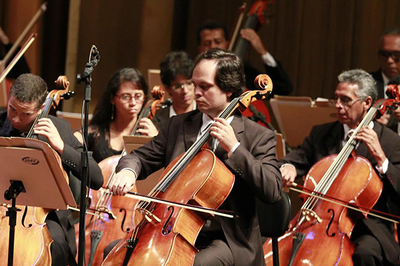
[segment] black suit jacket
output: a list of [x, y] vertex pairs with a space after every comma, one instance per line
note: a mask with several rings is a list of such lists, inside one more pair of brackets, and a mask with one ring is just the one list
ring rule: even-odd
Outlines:
[[384, 93], [384, 81], [382, 75], [381, 70], [377, 70], [379, 71], [372, 72], [370, 73], [375, 80], [376, 82], [378, 93], [378, 99], [380, 99], [385, 98]]
[[[344, 133], [343, 125], [338, 122], [334, 122], [313, 127], [310, 134], [299, 148], [285, 156], [280, 163], [289, 163], [295, 165], [299, 177], [304, 176], [317, 161], [329, 155], [339, 153]], [[383, 183], [383, 190], [377, 203], [375, 204], [374, 209], [399, 215], [400, 213], [400, 137], [396, 133], [376, 122], [374, 124], [374, 130], [377, 134], [384, 152], [389, 161], [389, 166], [386, 174], [382, 175], [377, 172], [380, 176]], [[368, 219], [364, 219], [359, 222], [364, 224], [380, 242], [385, 253], [386, 258], [395, 265], [399, 264], [400, 249], [393, 236], [394, 232], [393, 224], [379, 220], [369, 216]], [[356, 151], [357, 155], [367, 158], [374, 168], [377, 164], [375, 158], [369, 153], [365, 143], [361, 143]]]
[[[271, 67], [265, 64], [264, 65], [265, 70], [265, 74], [269, 75], [273, 83], [273, 89], [272, 94], [283, 95], [288, 95], [293, 91], [293, 87], [291, 82], [289, 78], [283, 68], [280, 62], [276, 60], [278, 66], [274, 67]], [[254, 85], [254, 80], [261, 72], [245, 61], [244, 66], [246, 81], [246, 87], [250, 90], [256, 89]]]
[[[235, 116], [231, 124], [233, 128], [240, 145], [229, 159], [227, 153], [219, 145], [215, 153], [218, 158], [235, 174], [235, 183], [230, 194], [221, 207], [221, 209], [231, 210], [240, 215], [238, 219], [221, 218], [220, 223], [228, 244], [232, 251], [236, 266], [264, 265], [262, 244], [255, 203], [256, 196], [266, 202], [274, 202], [280, 199], [281, 183], [281, 175], [276, 165], [275, 150], [276, 140], [273, 132], [242, 116]], [[197, 110], [173, 117], [168, 121], [168, 125], [161, 129], [160, 133], [148, 143], [121, 159], [117, 167], [117, 171], [126, 168], [134, 169], [138, 174], [138, 179], [144, 179], [153, 172], [168, 165], [171, 161], [184, 152], [194, 143], [202, 123], [202, 113]]]
[[168, 106], [162, 109], [158, 110], [157, 110], [156, 114], [153, 118], [152, 121], [157, 128], [159, 130], [167, 125], [167, 122], [170, 117], [170, 106]]

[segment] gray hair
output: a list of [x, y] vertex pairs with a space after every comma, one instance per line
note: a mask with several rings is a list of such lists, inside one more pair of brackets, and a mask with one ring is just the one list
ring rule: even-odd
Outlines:
[[352, 69], [354, 70], [350, 70], [342, 72], [338, 77], [338, 81], [341, 82], [346, 82], [354, 84], [358, 84], [358, 90], [355, 91], [355, 93], [361, 100], [365, 100], [369, 95], [375, 103], [378, 97], [377, 87], [376, 86], [376, 82], [372, 76], [370, 74], [363, 70], [359, 69]]

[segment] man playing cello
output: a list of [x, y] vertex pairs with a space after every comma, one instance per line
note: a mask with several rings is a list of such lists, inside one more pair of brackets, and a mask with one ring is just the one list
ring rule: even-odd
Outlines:
[[275, 150], [276, 143], [274, 133], [237, 113], [226, 120], [217, 117], [233, 98], [238, 97], [243, 91], [245, 80], [242, 62], [235, 54], [218, 49], [213, 49], [200, 54], [197, 58], [193, 72], [192, 80], [195, 86], [194, 91], [198, 110], [172, 117], [167, 124], [153, 140], [120, 160], [117, 169], [117, 175], [111, 187], [113, 192], [118, 195], [122, 195], [133, 188], [136, 179], [144, 179], [152, 172], [166, 166], [176, 157], [187, 150], [209, 123], [213, 123], [210, 129], [210, 133], [219, 143], [216, 149], [215, 154], [235, 176], [235, 182], [231, 192], [220, 208], [233, 211], [240, 217], [235, 219], [223, 218], [217, 218], [207, 221], [196, 241], [196, 245], [200, 250], [195, 257], [194, 265], [234, 265], [238, 266], [263, 265], [263, 255], [261, 238], [255, 206], [255, 200], [256, 196], [267, 202], [274, 202], [279, 200], [281, 191], [281, 176], [276, 165]]
[[[10, 90], [7, 111], [0, 113], [0, 136], [5, 137], [23, 137], [30, 129], [41, 112], [47, 95], [47, 85], [41, 77], [31, 74], [21, 74], [14, 82]], [[62, 120], [53, 116], [46, 118], [40, 118], [34, 128], [34, 133], [38, 135], [38, 139], [49, 143], [52, 148], [60, 155], [63, 167], [69, 177], [69, 183], [71, 187], [79, 187], [81, 174], [81, 158], [82, 146], [74, 136], [72, 130], [69, 126], [67, 121]], [[70, 210], [60, 210], [58, 211], [50, 211], [46, 218], [46, 224], [51, 236], [54, 241], [51, 246], [52, 265], [76, 265], [75, 256], [76, 252], [75, 233]], [[99, 189], [103, 182], [102, 172], [92, 157], [89, 161], [89, 165], [91, 180], [90, 186], [94, 189]], [[73, 191], [76, 198], [79, 191]], [[39, 243], [28, 243], [34, 245]]]
[[[309, 135], [298, 149], [291, 152], [282, 159], [281, 170], [284, 186], [291, 186], [296, 177], [304, 176], [317, 161], [329, 155], [338, 153], [345, 142], [347, 135], [359, 125], [369, 109], [377, 99], [377, 92], [375, 82], [371, 75], [362, 70], [355, 70], [344, 71], [338, 77], [339, 83], [334, 94], [336, 100], [335, 104], [337, 111], [338, 121], [314, 127]], [[389, 129], [376, 122], [371, 122], [369, 126], [363, 127], [354, 138], [361, 142], [355, 153], [368, 159], [383, 182], [383, 190], [378, 201], [375, 205], [374, 209], [398, 215], [400, 208], [400, 137]], [[351, 236], [351, 239], [355, 245], [355, 251], [352, 256], [354, 265], [399, 265], [400, 249], [395, 240], [395, 232], [393, 223], [369, 216], [368, 218], [360, 220], [356, 224]], [[318, 252], [318, 246], [315, 251]]]

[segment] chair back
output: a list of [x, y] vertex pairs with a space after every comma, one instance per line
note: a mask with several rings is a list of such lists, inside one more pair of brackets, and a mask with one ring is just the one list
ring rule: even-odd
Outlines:
[[256, 206], [258, 214], [260, 226], [261, 234], [263, 237], [267, 237], [276, 238], [282, 235], [287, 231], [288, 227], [291, 217], [291, 201], [289, 195], [282, 190], [281, 198], [277, 203], [267, 204], [257, 199]]

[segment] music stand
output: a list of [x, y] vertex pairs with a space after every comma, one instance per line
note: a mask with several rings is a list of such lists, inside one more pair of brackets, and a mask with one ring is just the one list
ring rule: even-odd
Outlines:
[[0, 197], [0, 203], [13, 206], [8, 208], [7, 216], [9, 216], [10, 233], [9, 238], [9, 244], [8, 265], [13, 265], [14, 240], [17, 210], [16, 205], [16, 199], [18, 196], [18, 205], [38, 207], [49, 209], [67, 209], [68, 206], [76, 206], [76, 204], [60, 164], [60, 159], [51, 147], [46, 143], [38, 140], [21, 138], [8, 138], [0, 137], [0, 160], [2, 163], [0, 183], [0, 191], [5, 191], [4, 198]]
[[302, 143], [305, 138], [310, 132], [311, 128], [315, 125], [336, 121], [337, 119], [337, 109], [328, 102], [330, 101], [319, 99], [315, 102], [311, 98], [302, 96], [298, 97], [288, 96], [281, 96], [275, 95], [274, 98], [270, 99], [270, 105], [271, 107], [280, 129], [288, 146], [292, 147], [296, 147]]
[[[140, 194], [144, 194], [147, 195], [154, 187], [157, 184], [164, 169], [160, 169], [147, 177], [145, 180], [137, 180], [136, 185], [137, 189]], [[143, 136], [123, 136], [125, 148], [125, 149], [128, 155], [131, 151], [136, 149], [150, 141], [152, 139], [151, 137]]]

